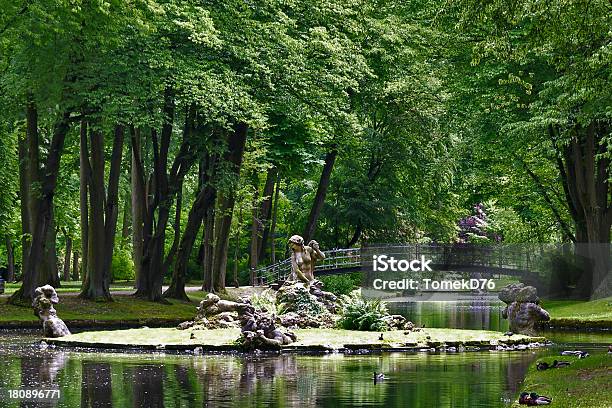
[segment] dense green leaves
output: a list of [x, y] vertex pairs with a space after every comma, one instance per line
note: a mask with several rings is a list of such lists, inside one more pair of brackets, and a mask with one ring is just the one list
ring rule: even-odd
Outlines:
[[[239, 279], [245, 283], [252, 227], [259, 238], [276, 223], [272, 238], [277, 260], [285, 256], [286, 238], [303, 230], [315, 198], [325, 157], [332, 151], [337, 154], [315, 234], [323, 249], [370, 242], [425, 241], [453, 242], [459, 238], [458, 220], [469, 215], [476, 203], [487, 203], [495, 233], [508, 242], [576, 240], [580, 227], [563, 174], [571, 142], [587, 140], [586, 129], [595, 129], [598, 151], [592, 158], [609, 179], [611, 100], [611, 9], [608, 1], [565, 0], [557, 2], [488, 0], [430, 1], [294, 0], [237, 1], [162, 0], [96, 1], [35, 0], [20, 2], [0, 0], [0, 162], [0, 227], [18, 245], [21, 232], [17, 199], [19, 190], [17, 141], [25, 135], [27, 101], [37, 105], [41, 164], [48, 153], [55, 125], [66, 114], [70, 128], [63, 146], [53, 210], [61, 253], [69, 236], [78, 248], [83, 227], [79, 219], [80, 120], [106, 139], [104, 158], [109, 164], [115, 126], [125, 126], [118, 208], [128, 224], [121, 233], [131, 235], [138, 226], [129, 225], [134, 190], [132, 153], [136, 144], [140, 161], [145, 212], [150, 211], [150, 237], [165, 210], [171, 220], [157, 232], [170, 271], [177, 246], [199, 192], [209, 186], [217, 194], [209, 212], [232, 217], [227, 269], [237, 268]], [[249, 126], [246, 150], [239, 169], [226, 157], [237, 125]], [[189, 275], [198, 277], [203, 264], [205, 234], [199, 231], [191, 254]], [[278, 199], [263, 194], [268, 169], [278, 169]], [[133, 241], [124, 236], [117, 243], [122, 266]], [[258, 212], [266, 200], [277, 203], [266, 215]], [[223, 195], [236, 201], [220, 214]], [[271, 249], [264, 249], [259, 263], [268, 262]], [[214, 246], [219, 238], [213, 227], [211, 241]], [[606, 189], [604, 203], [611, 201]]]

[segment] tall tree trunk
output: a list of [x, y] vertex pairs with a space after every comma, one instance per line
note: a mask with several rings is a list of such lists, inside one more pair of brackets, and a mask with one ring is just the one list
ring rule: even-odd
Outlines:
[[236, 228], [235, 243], [234, 254], [233, 277], [234, 286], [237, 288], [239, 287], [238, 274], [238, 264], [240, 245], [240, 234], [242, 222], [242, 207], [239, 211], [238, 222], [238, 227]]
[[[220, 214], [217, 238], [213, 259], [214, 290], [220, 292], [225, 290], [225, 282], [228, 251], [229, 237], [232, 215], [235, 202], [235, 196], [234, 191], [229, 191], [221, 194], [219, 210]], [[225, 159], [232, 166], [231, 170], [238, 180], [243, 158], [247, 135], [248, 127], [247, 123], [238, 123], [235, 128], [234, 131], [229, 138], [228, 149]]]
[[66, 281], [70, 281], [71, 262], [72, 250], [72, 238], [66, 236], [66, 244], [64, 260], [63, 269], [63, 280]]
[[275, 183], [277, 178], [278, 170], [275, 166], [268, 169], [268, 170], [263, 192], [262, 197], [263, 199], [261, 204], [260, 219], [263, 226], [263, 232], [258, 244], [258, 250], [259, 254], [258, 259], [260, 262], [266, 258], [267, 247], [267, 243], [270, 232], [270, 222], [272, 210], [272, 203]]
[[277, 176], [275, 191], [274, 203], [272, 217], [270, 232], [270, 242], [271, 258], [271, 262], [273, 265], [276, 261], [276, 246], [275, 244], [276, 226], [278, 214], [278, 204], [280, 189], [281, 177], [280, 179], [280, 172]]
[[87, 165], [90, 167], [90, 177], [88, 177], [88, 183], [90, 210], [89, 215], [89, 258], [87, 275], [81, 295], [84, 298], [98, 300], [98, 299], [109, 300], [111, 299], [109, 288], [105, 286], [106, 243], [105, 245], [105, 204], [104, 177], [104, 135], [98, 130], [90, 132], [90, 158]]
[[66, 111], [55, 125], [52, 138], [47, 157], [41, 183], [39, 206], [36, 212], [36, 221], [32, 233], [32, 243], [27, 268], [24, 272], [23, 277], [23, 283], [20, 289], [13, 294], [9, 300], [10, 303], [17, 303], [30, 301], [34, 295], [34, 290], [40, 283], [39, 278], [38, 267], [41, 262], [45, 252], [46, 239], [52, 218], [53, 197], [55, 192], [59, 170], [60, 161], [66, 135], [69, 129], [69, 124], [70, 112]]
[[212, 292], [214, 283], [214, 276], [212, 272], [214, 251], [213, 252], [214, 244], [215, 219], [216, 217], [214, 203], [216, 196], [213, 200], [213, 204], [206, 213], [204, 221], [203, 242], [204, 251], [202, 264], [203, 278], [203, 284], [202, 289], [203, 291]]
[[250, 285], [254, 286], [256, 282], [255, 281], [255, 271], [257, 267], [258, 263], [258, 256], [259, 252], [258, 250], [259, 236], [258, 231], [259, 233], [260, 222], [258, 218], [258, 192], [257, 183], [255, 183], [253, 196], [252, 203], [252, 215], [250, 245], [249, 259]]
[[122, 219], [121, 240], [121, 248], [125, 247], [130, 237], [131, 221], [131, 198], [128, 196], [124, 196], [123, 203]]
[[[174, 199], [182, 185], [183, 179], [195, 161], [194, 147], [190, 139], [192, 134], [195, 121], [195, 111], [193, 107], [189, 109], [186, 117], [182, 143], [171, 167], [170, 173], [168, 175], [168, 155], [174, 117], [174, 95], [172, 89], [167, 88], [164, 95], [164, 111], [166, 119], [162, 127], [161, 138], [158, 143], [156, 130], [151, 131], [153, 150], [155, 192], [152, 206], [148, 209], [145, 224], [145, 237], [141, 276], [136, 295], [154, 301], [165, 301], [162, 295], [162, 286], [164, 275], [164, 261], [165, 231], [170, 215], [170, 209]], [[155, 219], [156, 222], [152, 234], [146, 234]]]
[[88, 185], [89, 172], [88, 149], [87, 131], [88, 126], [86, 121], [82, 120], [80, 124], [80, 145], [79, 156], [80, 166], [79, 170], [80, 188], [80, 222], [81, 252], [82, 256], [81, 265], [81, 278], [84, 285], [88, 269], [89, 241], [89, 226]]
[[40, 274], [39, 279], [41, 284], [49, 284], [55, 287], [61, 287], [58, 265], [58, 261], [56, 243], [57, 232], [55, 224], [54, 211], [52, 206], [51, 211], [50, 225], [47, 231], [47, 235], [45, 239], [43, 260], [40, 267]]
[[[30, 97], [26, 109], [26, 117], [27, 139], [28, 150], [27, 154], [28, 160], [28, 179], [30, 192], [29, 195], [29, 218], [30, 230], [33, 230], [36, 220], [36, 214], [40, 206], [41, 198], [41, 183], [42, 179], [40, 167], [40, 160], [39, 156], [40, 144], [38, 128], [38, 115], [35, 102]], [[56, 233], [52, 206], [51, 209], [50, 224], [46, 231], [42, 261], [37, 267], [39, 271], [38, 278], [40, 284], [50, 284], [55, 287], [59, 286], [59, 278], [57, 264], [57, 254], [55, 246], [56, 240]]]
[[[578, 296], [596, 298], [609, 296], [612, 290], [612, 282], [610, 278], [610, 230], [612, 226], [612, 204], [610, 200], [610, 186], [608, 182], [610, 163], [610, 159], [605, 155], [607, 146], [602, 142], [609, 131], [605, 123], [593, 122], [584, 128], [577, 124], [572, 130], [570, 142], [561, 150], [557, 159], [568, 207], [576, 225], [576, 252], [579, 258], [590, 260], [591, 266], [586, 268], [577, 285]], [[558, 131], [554, 127], [550, 127], [549, 132], [554, 141]]]
[[29, 210], [28, 212], [30, 216], [29, 220], [30, 230], [34, 230], [34, 226], [37, 217], [37, 213], [40, 203], [41, 193], [39, 189], [41, 180], [39, 157], [38, 115], [35, 103], [30, 99], [27, 104], [26, 115], [27, 152], [27, 158], [28, 184], [30, 189], [28, 202]]
[[200, 191], [190, 210], [186, 227], [180, 243], [174, 268], [171, 285], [164, 294], [165, 297], [183, 300], [189, 300], [185, 292], [185, 280], [187, 264], [203, 219], [209, 208], [214, 204], [215, 190], [212, 186], [207, 186]]
[[112, 300], [110, 289], [111, 269], [118, 214], [118, 191], [121, 162], [123, 151], [124, 129], [122, 125], [115, 125], [107, 191], [105, 195], [104, 170], [105, 165], [104, 158], [104, 135], [98, 131], [90, 132], [91, 146], [91, 160], [85, 163], [88, 168], [89, 166], [91, 175], [88, 179], [90, 206], [91, 210], [89, 223], [91, 232], [89, 245], [90, 253], [90, 259], [88, 277], [85, 281], [81, 297], [91, 299], [97, 299]]
[[15, 278], [15, 264], [13, 246], [11, 239], [7, 234], [5, 238], [7, 257], [7, 276], [6, 278], [8, 282], [14, 282]]
[[18, 143], [19, 167], [19, 190], [22, 236], [21, 240], [22, 246], [22, 257], [21, 268], [22, 274], [27, 270], [27, 266], [31, 243], [31, 235], [29, 207], [30, 197], [27, 150], [27, 136], [25, 137], [20, 137]]
[[219, 195], [218, 215], [215, 224], [215, 234], [216, 240], [213, 257], [213, 271], [214, 277], [213, 292], [221, 292], [225, 290], [225, 283], [227, 262], [229, 242], [230, 231], [233, 209], [235, 201], [231, 193], [227, 192]]
[[79, 279], [79, 255], [77, 251], [73, 251], [72, 272], [72, 280], [74, 281], [78, 281]]
[[176, 260], [174, 267], [171, 284], [164, 294], [164, 297], [182, 300], [189, 300], [185, 292], [186, 272], [189, 260], [201, 225], [205, 216], [214, 204], [216, 194], [216, 190], [210, 182], [214, 171], [216, 159], [212, 156], [206, 160], [206, 166], [208, 169], [200, 178], [200, 190], [190, 210], [186, 227], [178, 248]]
[[118, 193], [119, 187], [119, 179], [121, 172], [121, 164], [123, 156], [124, 132], [124, 126], [120, 125], [116, 125], [114, 131], [113, 147], [112, 149], [108, 185], [105, 203], [104, 248], [104, 267], [103, 271], [104, 281], [104, 290], [108, 292], [110, 297], [110, 288], [112, 259], [114, 254], [115, 239], [117, 226], [119, 203], [119, 197]]
[[328, 187], [329, 187], [332, 170], [338, 153], [336, 148], [334, 148], [326, 154], [324, 165], [316, 193], [307, 222], [304, 232], [303, 237], [306, 244], [311, 239], [312, 239], [316, 230], [317, 222], [321, 212], [324, 202]]
[[131, 199], [132, 221], [132, 236], [133, 258], [135, 269], [135, 287], [139, 288], [139, 280], [142, 275], [143, 239], [143, 228], [144, 216], [146, 209], [146, 202], [144, 166], [141, 156], [142, 151], [141, 146], [141, 142], [140, 129], [135, 129], [132, 126], [130, 131], [131, 137]]

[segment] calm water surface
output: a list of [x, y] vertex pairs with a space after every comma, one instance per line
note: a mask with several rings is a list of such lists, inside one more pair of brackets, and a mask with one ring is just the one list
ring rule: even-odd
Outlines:
[[[36, 343], [39, 333], [7, 331], [0, 332], [0, 407], [306, 407], [311, 406], [334, 407], [367, 406], [406, 407], [507, 407], [514, 400], [529, 364], [540, 356], [557, 353], [559, 349], [578, 347], [598, 353], [606, 352], [612, 338], [611, 334], [559, 332], [545, 334], [557, 344], [549, 349], [521, 352], [483, 352], [452, 354], [395, 353], [360, 355], [300, 355], [260, 356], [231, 354], [198, 356], [155, 353], [92, 353], [51, 349], [41, 350]], [[402, 305], [393, 312], [404, 311], [415, 322], [431, 327], [483, 328], [505, 331], [505, 321], [498, 319], [499, 308], [489, 305], [468, 305], [464, 308], [447, 305], [417, 306]], [[20, 387], [43, 388], [60, 388], [61, 398], [55, 401], [38, 403], [7, 399], [7, 390]], [[376, 384], [371, 379], [373, 371], [386, 373], [388, 379]]]

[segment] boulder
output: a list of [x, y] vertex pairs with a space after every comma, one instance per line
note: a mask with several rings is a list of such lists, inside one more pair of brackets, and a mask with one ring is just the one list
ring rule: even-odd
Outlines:
[[410, 330], [414, 329], [414, 324], [406, 319], [404, 316], [398, 315], [389, 315], [384, 318], [385, 322], [390, 330], [406, 330], [410, 331]]
[[196, 310], [196, 315], [193, 321], [188, 321], [180, 323], [176, 329], [183, 330], [190, 328], [199, 329], [236, 328], [240, 327], [240, 315], [244, 313], [250, 313], [255, 309], [247, 300], [243, 299], [238, 302], [224, 300], [215, 294], [209, 293], [200, 303]]
[[537, 335], [535, 328], [537, 322], [550, 320], [550, 314], [540, 306], [536, 288], [532, 286], [527, 286], [521, 283], [507, 285], [501, 291], [497, 297], [507, 305], [502, 312], [502, 316], [509, 320], [510, 331], [516, 333], [532, 336]]

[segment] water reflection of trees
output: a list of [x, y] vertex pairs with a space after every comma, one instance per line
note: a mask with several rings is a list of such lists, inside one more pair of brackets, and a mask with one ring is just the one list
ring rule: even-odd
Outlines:
[[132, 399], [134, 408], [159, 408], [164, 407], [164, 385], [165, 373], [163, 364], [140, 364], [127, 369], [131, 372], [133, 388]]
[[[42, 351], [31, 353], [25, 356], [20, 359], [21, 375], [21, 387], [33, 389], [55, 389], [59, 387], [56, 381], [57, 376], [60, 371], [66, 364], [67, 357], [64, 352], [50, 351]], [[54, 407], [58, 405], [58, 400], [38, 401], [36, 406], [41, 408]], [[19, 406], [24, 407], [32, 407], [32, 402], [25, 401], [21, 401]]]
[[112, 407], [112, 391], [111, 364], [98, 362], [82, 361], [82, 368], [81, 395], [81, 408], [105, 408]]
[[[351, 406], [372, 405], [396, 407], [446, 407], [463, 406], [476, 407], [502, 405], [502, 399], [512, 397], [528, 366], [537, 356], [530, 353], [469, 353], [449, 355], [411, 354], [402, 353], [375, 355], [328, 355], [307, 356], [303, 355], [247, 356], [225, 355], [216, 356], [124, 355], [101, 355], [39, 351], [21, 358], [13, 359], [9, 367], [23, 385], [35, 388], [59, 386], [62, 390], [62, 400], [59, 406], [104, 407], [169, 407], [284, 406], [291, 407], [314, 406]], [[389, 378], [375, 385], [372, 380], [373, 371], [386, 373]], [[58, 406], [57, 402], [36, 405], [43, 408]]]

